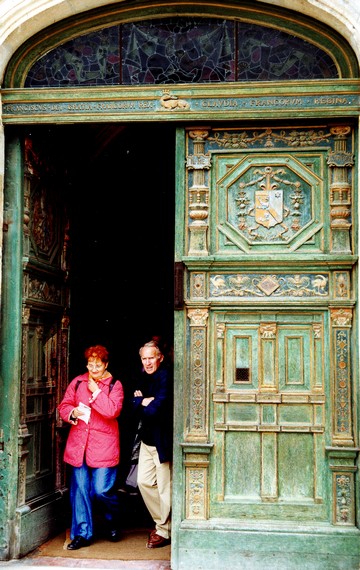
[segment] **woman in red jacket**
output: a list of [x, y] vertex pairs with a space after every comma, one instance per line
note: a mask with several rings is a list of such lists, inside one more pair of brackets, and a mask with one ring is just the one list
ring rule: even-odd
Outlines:
[[71, 381], [58, 408], [62, 420], [72, 423], [65, 448], [64, 461], [72, 466], [70, 493], [72, 512], [72, 518], [70, 535], [71, 541], [67, 548], [72, 551], [90, 545], [93, 537], [93, 523], [92, 508], [94, 500], [102, 505], [110, 540], [114, 542], [120, 539], [118, 526], [119, 506], [119, 498], [116, 490], [117, 472], [120, 457], [119, 428], [117, 419], [122, 409], [124, 394], [121, 382], [113, 379], [111, 373], [107, 370], [109, 353], [101, 344], [87, 348], [85, 352], [88, 372], [77, 377]]

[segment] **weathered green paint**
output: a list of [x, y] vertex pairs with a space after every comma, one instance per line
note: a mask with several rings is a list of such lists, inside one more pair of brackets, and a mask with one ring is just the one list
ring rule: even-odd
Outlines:
[[3, 120], [5, 124], [60, 123], [88, 122], [97, 121], [120, 122], [157, 121], [161, 120], [194, 122], [201, 120], [207, 122], [213, 118], [217, 120], [262, 119], [272, 119], [275, 113], [280, 117], [286, 118], [293, 111], [298, 119], [304, 118], [357, 116], [359, 105], [359, 80], [349, 79], [340, 81], [339, 80], [317, 81], [316, 95], [313, 94], [313, 81], [293, 82], [284, 86], [284, 83], [272, 82], [270, 93], [264, 97], [264, 86], [260, 83], [237, 85], [232, 84], [208, 85], [175, 85], [170, 89], [172, 97], [187, 103], [187, 108], [167, 108], [162, 104], [163, 88], [149, 86], [145, 88], [133, 87], [101, 87], [101, 101], [96, 87], [86, 87], [66, 89], [62, 88], [30, 89], [6, 89], [2, 91], [3, 107]]
[[[182, 257], [187, 271], [183, 324], [186, 340], [179, 358], [186, 370], [182, 373], [184, 408], [175, 413], [178, 437], [182, 437], [182, 474], [176, 474], [175, 495], [184, 505], [174, 521], [172, 559], [173, 569], [210, 569], [220, 567], [255, 570], [297, 570], [305, 566], [308, 570], [355, 570], [360, 562], [359, 530], [354, 523], [357, 446], [351, 447], [354, 427], [349, 408], [349, 359], [352, 306], [355, 300], [339, 289], [344, 277], [339, 275], [339, 266], [351, 275], [357, 262], [355, 252], [349, 251], [343, 223], [343, 247], [341, 256], [332, 237], [336, 224], [331, 225], [331, 176], [326, 159], [330, 148], [337, 152], [337, 133], [329, 125], [329, 137], [315, 143], [309, 151], [278, 146], [272, 133], [274, 145], [257, 149], [255, 139], [261, 141], [259, 131], [232, 127], [230, 134], [220, 127], [188, 130], [186, 150], [188, 172], [186, 181], [188, 217], [184, 211], [184, 252], [193, 248], [194, 254]], [[289, 187], [302, 188], [301, 224], [295, 223], [284, 238], [275, 224], [275, 231], [261, 229], [261, 202], [253, 193], [273, 168], [279, 167], [278, 189]], [[204, 157], [211, 155], [209, 175], [194, 174], [192, 153]], [[191, 231], [194, 225], [201, 247], [194, 247]], [[332, 371], [335, 346], [339, 371]], [[340, 447], [327, 448], [337, 437]], [[352, 388], [356, 394], [355, 366]]]
[[[291, 180], [301, 175], [314, 190], [314, 221], [304, 230], [292, 250], [285, 242], [274, 251], [267, 243], [251, 242], [227, 224], [227, 189], [214, 185], [210, 200], [202, 202], [205, 187], [193, 185], [203, 209], [193, 226], [190, 240], [188, 229], [185, 165], [189, 153], [183, 128], [177, 129], [175, 261], [184, 264], [184, 307], [176, 310], [174, 333], [175, 367], [175, 407], [172, 566], [174, 570], [229, 568], [248, 570], [356, 570], [359, 564], [359, 534], [353, 510], [346, 526], [332, 523], [341, 519], [341, 509], [332, 498], [337, 484], [340, 491], [343, 474], [355, 474], [358, 448], [344, 449], [340, 412], [338, 422], [340, 445], [331, 447], [332, 411], [336, 398], [332, 391], [330, 335], [317, 339], [314, 331], [322, 318], [324, 332], [332, 326], [326, 312], [334, 306], [353, 307], [357, 301], [350, 294], [350, 284], [357, 260], [356, 252], [351, 252], [349, 234], [343, 229], [330, 236], [330, 206], [325, 155], [329, 149], [314, 142], [301, 167], [301, 153], [289, 148], [280, 165], [291, 164]], [[233, 132], [240, 122], [262, 120], [261, 129], [285, 119], [292, 130], [292, 118], [351, 119], [358, 117], [359, 83], [356, 66], [350, 67], [345, 79], [337, 81], [297, 82], [289, 84], [271, 83], [271, 94], [264, 96], [264, 85], [174, 86], [174, 95], [189, 102], [189, 109], [171, 111], [162, 107], [159, 86], [148, 88], [3, 90], [5, 122], [11, 124], [90, 122], [180, 121], [184, 124], [233, 122]], [[16, 209], [16, 231], [6, 235], [5, 264], [3, 351], [1, 381], [9, 402], [3, 399], [0, 417], [4, 425], [3, 482], [1, 486], [1, 534], [4, 559], [18, 553], [11, 551], [12, 528], [21, 532], [21, 555], [43, 537], [44, 526], [56, 528], [56, 500], [33, 513], [16, 506], [16, 480], [18, 473], [17, 440], [20, 375], [20, 319], [21, 311], [20, 238], [22, 234], [20, 144], [14, 136], [8, 151], [12, 171], [8, 179], [9, 212]], [[308, 287], [304, 297], [293, 297], [289, 286], [277, 300], [252, 288], [241, 289], [242, 278], [255, 279], [260, 271], [280, 283], [296, 279], [299, 271], [310, 283], [317, 274], [328, 283], [320, 299], [315, 285]], [[235, 380], [235, 368], [250, 368], [250, 380], [257, 391], [260, 384], [275, 391], [276, 377], [285, 393], [290, 378], [294, 399], [278, 412], [278, 401], [246, 402], [247, 385], [242, 386], [243, 401], [239, 403], [239, 387]], [[232, 158], [227, 148], [217, 162], [226, 183], [236, 186], [239, 176], [251, 171], [250, 160], [244, 170], [233, 173], [240, 154], [239, 146]], [[321, 388], [327, 374], [325, 417], [319, 401], [295, 401], [299, 386]], [[259, 329], [267, 320], [281, 325], [277, 343], [268, 338], [263, 339], [263, 375], [254, 372], [260, 370]], [[348, 294], [344, 297], [336, 293], [336, 272], [342, 271]], [[213, 284], [219, 272], [225, 284], [235, 280], [235, 287], [226, 293]], [[294, 422], [300, 425], [298, 433], [279, 432], [278, 420], [282, 428]], [[339, 323], [338, 343], [354, 344]], [[262, 164], [269, 164], [269, 148], [263, 149]], [[36, 526], [37, 535], [31, 544], [28, 533]], [[241, 7], [222, 10], [233, 17]], [[255, 147], [241, 151], [244, 162]], [[339, 375], [344, 361], [340, 353], [337, 362]], [[228, 349], [219, 340], [226, 324], [225, 339]], [[288, 379], [278, 368], [287, 365]], [[350, 417], [345, 427], [351, 440]], [[353, 480], [347, 490], [355, 497]], [[202, 225], [204, 211], [210, 219]], [[24, 75], [20, 64], [16, 77]], [[15, 511], [20, 520], [13, 524]]]
[[20, 261], [22, 257], [23, 196], [22, 157], [20, 140], [16, 132], [7, 132], [6, 162], [5, 213], [2, 304], [0, 376], [1, 382], [0, 413], [1, 436], [0, 445], [0, 470], [1, 474], [0, 485], [0, 559], [6, 559], [14, 555], [13, 546], [16, 531], [15, 522], [15, 513], [17, 505], [19, 458], [18, 452], [20, 429], [19, 423], [20, 415], [21, 342], [22, 267]]

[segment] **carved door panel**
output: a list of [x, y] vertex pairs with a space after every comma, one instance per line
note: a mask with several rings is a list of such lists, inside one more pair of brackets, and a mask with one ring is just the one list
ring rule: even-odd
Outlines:
[[62, 170], [56, 163], [57, 154], [47, 140], [33, 137], [25, 137], [24, 215], [23, 314], [23, 338], [21, 419], [24, 448], [22, 455], [20, 503], [36, 501], [45, 496], [50, 497], [61, 484], [61, 472], [59, 456], [60, 439], [56, 427], [56, 406], [63, 386], [67, 384], [68, 322], [66, 315], [68, 303], [66, 249], [68, 245], [66, 206]]
[[274, 314], [264, 312], [256, 316], [250, 313], [236, 314], [216, 313], [217, 350], [224, 358], [215, 367], [213, 399], [214, 459], [211, 470], [210, 516], [243, 519], [280, 519], [325, 520], [327, 515], [326, 498], [331, 480], [325, 477], [323, 461], [328, 418], [324, 408], [329, 399], [329, 385], [325, 394], [324, 378], [328, 376], [328, 363], [324, 361], [324, 326], [327, 318], [321, 313], [299, 314], [295, 312]]
[[353, 246], [352, 207], [354, 188], [353, 158], [354, 132], [351, 126], [315, 126], [306, 128], [288, 127], [189, 129], [186, 138], [187, 229], [184, 240], [186, 253], [183, 260], [188, 272], [187, 300], [189, 393], [184, 448], [187, 490], [186, 519], [224, 518], [236, 520], [315, 521], [331, 524], [355, 524], [354, 473], [357, 453], [353, 416], [356, 399], [356, 368], [352, 351], [352, 315], [356, 299], [351, 285], [357, 262]]

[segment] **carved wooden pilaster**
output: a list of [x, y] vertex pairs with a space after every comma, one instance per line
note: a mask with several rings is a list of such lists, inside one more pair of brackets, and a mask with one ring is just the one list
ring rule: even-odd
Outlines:
[[185, 473], [186, 495], [186, 518], [191, 520], [206, 520], [209, 515], [209, 496], [208, 480], [209, 456], [212, 446], [208, 441], [208, 423], [207, 412], [208, 391], [206, 370], [207, 332], [208, 309], [203, 308], [188, 309], [188, 317], [190, 321], [190, 377], [189, 396], [190, 400], [189, 421], [189, 429], [186, 440], [183, 446]]
[[189, 134], [190, 138], [194, 140], [194, 154], [187, 156], [186, 168], [193, 173], [192, 178], [192, 183], [189, 187], [188, 209], [190, 238], [189, 239], [189, 255], [203, 255], [208, 253], [207, 235], [208, 231], [209, 190], [209, 186], [206, 184], [205, 175], [205, 171], [210, 169], [211, 163], [210, 156], [204, 153], [205, 145], [205, 141], [209, 134], [207, 130], [192, 130]]
[[349, 526], [355, 526], [355, 520], [356, 504], [355, 499], [355, 474], [357, 470], [356, 463], [356, 459], [359, 449], [351, 448], [353, 449], [345, 448], [341, 450], [334, 448], [328, 448], [329, 462], [332, 473], [333, 481], [333, 500], [332, 521], [334, 525]]
[[30, 218], [31, 206], [30, 194], [31, 192], [31, 185], [29, 177], [25, 175], [24, 182], [24, 202], [23, 225], [23, 254], [25, 258], [28, 258], [30, 251], [30, 224], [31, 216]]
[[331, 308], [332, 338], [332, 345], [331, 352], [334, 356], [333, 368], [334, 372], [333, 398], [334, 416], [332, 440], [334, 446], [354, 446], [352, 419], [351, 398], [352, 387], [351, 384], [351, 340], [352, 312], [352, 308]]
[[277, 327], [276, 323], [264, 323], [260, 325], [260, 352], [261, 364], [260, 369], [262, 372], [260, 380], [260, 390], [267, 392], [276, 392], [277, 390], [276, 380], [277, 376], [276, 365], [276, 341]]
[[206, 370], [207, 330], [208, 310], [202, 308], [188, 309], [188, 317], [190, 321], [190, 391], [189, 430], [187, 438], [188, 441], [206, 441], [208, 436], [207, 417], [207, 393]]
[[26, 463], [29, 452], [27, 448], [27, 444], [32, 436], [29, 432], [26, 421], [26, 391], [28, 364], [28, 336], [30, 313], [30, 309], [23, 306], [22, 315], [22, 368], [20, 394], [20, 421], [18, 435], [19, 457], [18, 495], [17, 500], [18, 506], [23, 505], [26, 499]]
[[216, 347], [216, 369], [217, 373], [216, 380], [216, 392], [218, 393], [225, 392], [224, 365], [224, 348], [225, 330], [226, 328], [225, 323], [218, 323], [216, 327], [217, 344]]
[[314, 374], [313, 389], [314, 392], [318, 392], [319, 394], [323, 394], [324, 390], [323, 363], [323, 351], [322, 347], [323, 339], [323, 327], [322, 323], [313, 323], [312, 327], [313, 331], [314, 346], [313, 357]]
[[331, 178], [330, 191], [331, 223], [331, 250], [334, 252], [351, 252], [350, 227], [351, 229], [351, 199], [352, 189], [349, 180], [349, 170], [352, 169], [354, 162], [353, 154], [347, 151], [347, 138], [351, 131], [350, 127], [344, 126], [331, 129], [331, 132], [334, 136], [334, 150], [329, 153], [327, 162], [330, 169]]
[[[58, 382], [56, 386], [56, 403], [60, 402], [68, 384], [68, 365], [69, 343], [69, 330], [70, 320], [68, 316], [64, 315], [61, 321], [61, 328], [58, 332], [59, 337], [58, 346], [58, 359], [59, 363], [58, 376]], [[68, 426], [63, 421], [58, 413], [56, 413], [56, 446], [55, 451], [56, 473], [56, 488], [63, 488], [66, 483], [66, 468], [63, 459], [63, 454], [68, 432]]]
[[212, 445], [210, 444], [199, 445], [195, 444], [184, 444], [183, 452], [185, 457], [184, 462], [185, 467], [186, 501], [186, 519], [191, 520], [206, 520], [209, 516], [209, 500], [208, 496], [209, 492], [208, 481], [209, 455], [211, 451]]

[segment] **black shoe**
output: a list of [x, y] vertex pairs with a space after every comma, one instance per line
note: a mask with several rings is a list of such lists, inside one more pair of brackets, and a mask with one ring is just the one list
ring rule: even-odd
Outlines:
[[83, 547], [90, 546], [91, 542], [92, 541], [84, 538], [85, 537], [80, 536], [76, 536], [67, 546], [68, 551], [69, 550], [77, 550]]
[[118, 542], [120, 539], [120, 531], [117, 529], [111, 529], [109, 532], [109, 540], [112, 542]]

